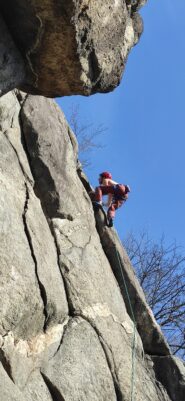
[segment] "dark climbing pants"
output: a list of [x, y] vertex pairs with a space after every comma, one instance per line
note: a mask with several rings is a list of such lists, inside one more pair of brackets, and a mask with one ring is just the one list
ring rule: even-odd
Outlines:
[[108, 209], [107, 213], [108, 217], [114, 218], [115, 216], [115, 211], [120, 207], [121, 207], [125, 200], [123, 199], [125, 195], [125, 186], [121, 184], [117, 184], [119, 185], [115, 185], [107, 186], [101, 185], [95, 188], [95, 200], [99, 202], [100, 201], [102, 201], [102, 196], [105, 195], [112, 194], [112, 201], [110, 206]]

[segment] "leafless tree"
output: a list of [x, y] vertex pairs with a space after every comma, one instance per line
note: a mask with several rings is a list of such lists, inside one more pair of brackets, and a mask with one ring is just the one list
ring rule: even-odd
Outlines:
[[108, 129], [102, 124], [94, 125], [94, 123], [82, 123], [81, 121], [80, 114], [79, 105], [74, 106], [73, 104], [71, 111], [70, 120], [69, 118], [69, 123], [73, 131], [77, 138], [79, 147], [79, 155], [80, 163], [81, 161], [83, 167], [88, 167], [91, 165], [90, 156], [90, 152], [91, 152], [96, 149], [104, 147], [101, 143], [97, 142], [97, 139]]
[[123, 243], [125, 247], [136, 272], [141, 285], [145, 293], [148, 303], [153, 311], [155, 317], [167, 338], [173, 354], [177, 355], [185, 360], [185, 256], [181, 254], [180, 249], [175, 242], [168, 246], [165, 243], [164, 235], [157, 244], [151, 240], [145, 231], [137, 239], [131, 232]]

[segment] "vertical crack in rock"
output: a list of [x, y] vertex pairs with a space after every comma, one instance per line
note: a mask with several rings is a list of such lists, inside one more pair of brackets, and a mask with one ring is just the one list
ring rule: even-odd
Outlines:
[[[113, 356], [112, 351], [108, 345], [107, 345], [102, 337], [101, 333], [100, 333], [95, 324], [86, 316], [82, 313], [79, 313], [75, 312], [74, 315], [76, 317], [80, 317], [89, 323], [96, 333], [98, 337], [106, 360], [111, 374], [114, 387], [116, 396], [117, 397], [117, 401], [124, 401], [123, 395], [120, 389], [119, 382], [119, 378], [118, 380], [117, 373], [115, 367], [115, 362]], [[106, 346], [110, 351], [113, 359], [114, 371], [112, 368], [110, 359], [108, 354], [107, 353]]]
[[90, 77], [93, 82], [93, 90], [95, 91], [98, 86], [99, 82], [101, 78], [101, 71], [99, 66], [98, 59], [95, 52], [94, 48], [92, 48], [91, 52], [90, 52], [88, 57], [89, 67], [89, 71]]
[[90, 196], [89, 198], [89, 193], [93, 191], [94, 190], [92, 186], [90, 184], [82, 168], [82, 166], [80, 162], [78, 162], [77, 167], [77, 174], [80, 180], [81, 181], [87, 195], [90, 203], [91, 203]]
[[69, 317], [69, 318], [66, 323], [63, 327], [63, 333], [58, 347], [56, 351], [52, 357], [52, 359], [54, 358], [60, 349], [60, 348], [63, 343], [64, 338], [65, 334], [65, 333], [72, 318], [73, 317]]
[[[93, 92], [98, 88], [98, 85], [101, 78], [102, 74], [101, 68], [100, 68], [97, 55], [95, 50], [94, 45], [92, 38], [89, 37], [89, 32], [91, 32], [92, 28], [93, 22], [91, 18], [88, 14], [89, 5], [85, 5], [78, 16], [78, 19], [83, 21], [83, 23], [85, 26], [83, 31], [80, 36], [79, 45], [79, 51], [87, 51], [88, 71], [85, 72], [92, 82]], [[83, 65], [82, 63], [82, 67], [83, 69]]]
[[41, 374], [46, 385], [48, 389], [50, 394], [53, 401], [65, 401], [64, 397], [62, 395], [56, 386], [50, 381], [46, 375], [41, 372]]
[[[117, 401], [124, 401], [123, 395], [120, 389], [119, 382], [115, 366], [115, 363], [112, 351], [110, 348], [105, 342], [101, 335], [96, 328], [97, 327], [93, 327], [97, 334], [106, 358], [109, 369], [111, 373], [113, 382], [116, 395], [117, 399]], [[106, 346], [110, 351], [112, 356], [114, 367], [114, 372], [111, 366], [111, 362], [107, 353]]]
[[78, 153], [78, 144], [77, 139], [75, 135], [72, 131], [72, 130], [68, 124], [67, 127], [67, 131], [70, 142], [74, 153], [75, 158], [77, 159]]
[[4, 352], [2, 348], [0, 350], [0, 362], [1, 362], [4, 369], [8, 375], [11, 380], [13, 381], [11, 366], [10, 362], [7, 360]]
[[[69, 214], [62, 213], [58, 211], [59, 207], [59, 194], [56, 188], [54, 180], [51, 175], [49, 169], [42, 159], [38, 157], [36, 166], [34, 165], [34, 161], [32, 161], [25, 138], [24, 134], [24, 130], [20, 111], [20, 123], [22, 135], [22, 140], [23, 148], [26, 154], [29, 164], [30, 169], [33, 177], [35, 181], [34, 187], [33, 189], [35, 194], [41, 203], [42, 209], [47, 221], [49, 219], [56, 218], [67, 219], [71, 221], [73, 220], [73, 217]], [[45, 176], [45, 180], [46, 180], [48, 185], [47, 192], [43, 192], [42, 188], [35, 178], [35, 169], [40, 169]]]
[[33, 86], [37, 88], [38, 86], [38, 79], [39, 79], [38, 75], [34, 69], [31, 59], [31, 55], [35, 52], [39, 45], [40, 44], [43, 31], [43, 24], [42, 20], [38, 14], [36, 14], [36, 18], [38, 19], [39, 23], [39, 25], [35, 42], [34, 43], [31, 48], [27, 51], [26, 56], [30, 69], [33, 75], [34, 77], [35, 75], [35, 81], [33, 84]]
[[24, 229], [28, 242], [31, 253], [32, 258], [34, 262], [35, 268], [35, 272], [39, 287], [42, 300], [43, 300], [44, 308], [45, 323], [44, 324], [44, 330], [46, 329], [48, 317], [47, 308], [47, 296], [46, 291], [44, 287], [39, 278], [37, 262], [36, 256], [35, 255], [31, 237], [26, 219], [26, 214], [28, 209], [29, 197], [29, 191], [28, 186], [26, 181], [30, 182], [31, 181], [29, 177], [28, 177], [20, 160], [17, 151], [10, 141], [6, 133], [6, 131], [4, 134], [7, 140], [13, 149], [16, 155], [20, 168], [25, 179], [25, 189], [26, 197], [25, 201], [24, 210], [22, 216], [24, 227]]
[[[107, 344], [106, 345], [104, 340], [100, 334], [99, 335], [97, 330], [97, 334], [99, 338], [101, 345], [105, 355], [105, 357], [107, 361], [108, 366], [111, 373], [114, 386], [117, 399], [117, 401], [124, 401], [122, 392], [121, 392], [119, 384], [119, 379], [117, 375], [117, 373], [115, 367], [115, 363], [112, 351], [108, 345]], [[106, 346], [110, 351], [112, 356], [114, 367], [114, 371], [112, 371], [111, 363], [108, 355], [106, 350]]]
[[[17, 89], [15, 89], [14, 92], [16, 96], [20, 106], [22, 108], [27, 99], [29, 95], [28, 93], [24, 93]], [[21, 126], [20, 111], [19, 113], [19, 120], [20, 128]], [[22, 130], [21, 131], [22, 133]]]
[[60, 249], [58, 245], [55, 231], [53, 226], [53, 222], [51, 221], [49, 222], [48, 222], [51, 233], [53, 237], [56, 250], [57, 256], [57, 262], [59, 270], [63, 280], [66, 297], [68, 305], [69, 311], [69, 316], [74, 316], [74, 310], [70, 297], [69, 290], [68, 290], [65, 278], [60, 268], [60, 258], [61, 254]]
[[[41, 161], [43, 164], [47, 175], [48, 173], [48, 182], [54, 187], [56, 194], [57, 198], [56, 199], [56, 204], [53, 208], [53, 206], [50, 201], [50, 207], [48, 210], [47, 206], [43, 200], [42, 194], [38, 189], [37, 191], [36, 184], [33, 189], [35, 194], [39, 199], [40, 200], [42, 209], [52, 236], [54, 240], [55, 250], [56, 248], [57, 262], [58, 268], [63, 280], [65, 293], [68, 305], [69, 311], [69, 314], [73, 315], [70, 312], [71, 312], [73, 308], [69, 299], [69, 293], [67, 288], [65, 282], [63, 275], [60, 268], [60, 250], [57, 241], [53, 225], [51, 218], [54, 217], [63, 219], [67, 219], [72, 222], [73, 218], [71, 215], [62, 213], [58, 213], [57, 211], [59, 203], [59, 196], [57, 191], [55, 187], [55, 184], [46, 165]], [[20, 124], [21, 128], [22, 138], [23, 147], [28, 159], [29, 165], [33, 177], [35, 180], [34, 166], [33, 168], [32, 162], [26, 142], [24, 135], [23, 120], [22, 122], [21, 114], [21, 110], [20, 112]], [[22, 105], [23, 106], [24, 102]], [[22, 106], [21, 109], [22, 111]]]
[[39, 287], [40, 291], [40, 293], [44, 306], [44, 310], [43, 310], [45, 318], [45, 321], [43, 329], [46, 330], [47, 322], [48, 318], [47, 307], [47, 296], [46, 291], [44, 287], [39, 278], [37, 260], [34, 251], [34, 247], [33, 247], [31, 235], [29, 230], [26, 218], [26, 214], [28, 209], [29, 197], [29, 190], [26, 182], [25, 181], [26, 197], [25, 201], [24, 210], [22, 216], [24, 226], [24, 230], [26, 235], [30, 250], [31, 254], [35, 267], [35, 272]]
[[20, 160], [18, 153], [16, 149], [13, 145], [9, 139], [9, 138], [6, 131], [5, 130], [4, 134], [7, 140], [15, 153], [19, 164], [21, 170], [24, 177], [25, 177], [25, 181], [26, 180], [32, 185], [33, 183], [30, 178], [25, 171], [23, 165]]

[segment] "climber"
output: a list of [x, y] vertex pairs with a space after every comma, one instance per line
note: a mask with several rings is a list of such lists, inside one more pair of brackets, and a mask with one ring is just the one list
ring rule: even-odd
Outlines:
[[[108, 207], [107, 214], [107, 218], [109, 227], [113, 227], [113, 220], [115, 216], [115, 210], [122, 206], [122, 205], [128, 198], [128, 194], [130, 191], [130, 187], [127, 185], [120, 184], [112, 180], [112, 175], [108, 172], [104, 172], [99, 175], [99, 184], [100, 184], [95, 190], [94, 198], [93, 203], [95, 206], [99, 206], [103, 205]], [[108, 195], [108, 200], [107, 202], [102, 204], [102, 195]]]

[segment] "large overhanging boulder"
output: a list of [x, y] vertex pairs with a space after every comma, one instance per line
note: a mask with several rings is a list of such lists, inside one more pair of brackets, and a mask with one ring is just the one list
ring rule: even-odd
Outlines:
[[16, 86], [29, 93], [52, 97], [76, 94], [88, 95], [98, 92], [107, 92], [113, 90], [120, 82], [128, 53], [137, 42], [142, 32], [142, 20], [137, 12], [140, 5], [144, 4], [147, 0], [97, 0], [32, 0], [28, 1], [20, 0], [1, 0], [0, 5], [1, 12], [17, 48], [21, 52], [27, 72], [26, 77]]

